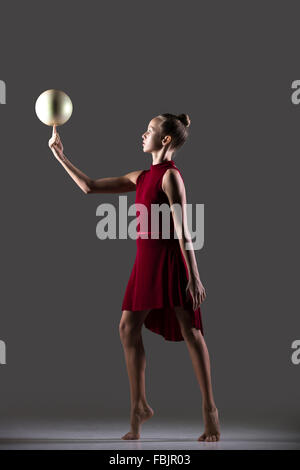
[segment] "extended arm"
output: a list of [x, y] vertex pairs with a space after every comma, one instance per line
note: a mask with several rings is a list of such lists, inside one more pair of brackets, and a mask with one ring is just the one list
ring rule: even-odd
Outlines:
[[49, 146], [57, 159], [75, 182], [82, 190], [85, 194], [98, 193], [120, 193], [132, 191], [136, 190], [136, 182], [139, 175], [143, 170], [134, 171], [118, 177], [109, 177], [97, 179], [92, 179], [72, 164], [67, 158], [63, 152], [63, 146], [59, 136], [56, 130], [56, 126], [53, 126], [53, 133], [51, 138], [49, 141]]

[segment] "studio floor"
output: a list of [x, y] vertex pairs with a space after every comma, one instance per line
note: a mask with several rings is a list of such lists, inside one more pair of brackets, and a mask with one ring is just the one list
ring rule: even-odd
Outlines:
[[99, 450], [103, 449], [122, 450], [170, 449], [175, 450], [185, 449], [196, 450], [282, 450], [291, 450], [300, 449], [300, 433], [294, 430], [265, 428], [261, 426], [257, 427], [243, 427], [235, 425], [223, 425], [222, 429], [221, 440], [217, 442], [198, 442], [197, 439], [203, 431], [202, 426], [196, 423], [178, 422], [145, 423], [141, 433], [141, 438], [137, 441], [125, 441], [120, 438], [129, 430], [128, 421], [73, 421], [63, 420], [55, 422], [43, 421], [1, 422], [0, 427], [0, 449], [39, 450]]

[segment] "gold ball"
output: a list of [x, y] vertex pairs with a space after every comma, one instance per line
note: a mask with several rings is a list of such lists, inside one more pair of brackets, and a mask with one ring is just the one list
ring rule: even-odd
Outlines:
[[50, 126], [57, 125], [61, 125], [68, 121], [72, 114], [73, 108], [72, 102], [68, 95], [62, 91], [58, 90], [52, 89], [45, 91], [40, 95], [36, 101], [35, 108], [36, 113], [39, 119], [45, 124]]

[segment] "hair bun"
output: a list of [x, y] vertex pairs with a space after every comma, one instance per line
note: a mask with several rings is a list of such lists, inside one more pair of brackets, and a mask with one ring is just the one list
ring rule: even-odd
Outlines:
[[177, 116], [177, 120], [178, 119], [187, 127], [189, 127], [191, 123], [191, 121], [188, 115], [186, 114], [181, 114]]

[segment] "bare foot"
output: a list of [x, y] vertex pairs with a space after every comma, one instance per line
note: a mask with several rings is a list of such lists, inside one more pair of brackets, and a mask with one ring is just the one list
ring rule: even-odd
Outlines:
[[215, 408], [212, 410], [210, 410], [203, 408], [203, 414], [205, 426], [205, 430], [203, 434], [198, 438], [198, 441], [212, 442], [219, 441], [220, 439], [220, 431], [218, 415], [218, 410], [219, 409]]
[[147, 407], [141, 408], [136, 409], [131, 412], [131, 430], [122, 437], [123, 440], [138, 440], [140, 437], [140, 427], [142, 423], [151, 418], [154, 414], [154, 412], [152, 408], [148, 405]]

